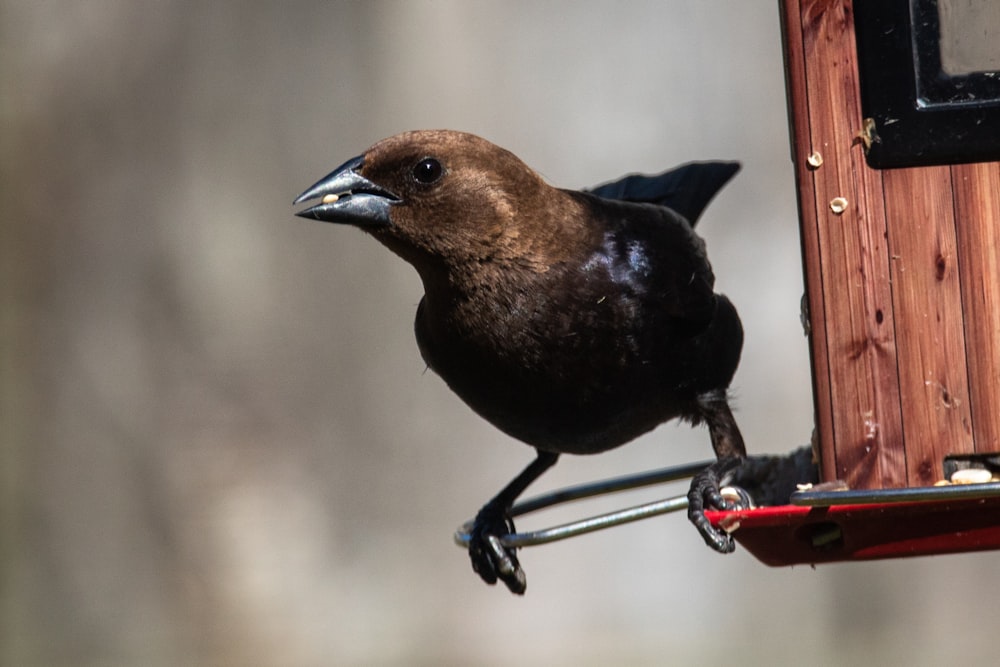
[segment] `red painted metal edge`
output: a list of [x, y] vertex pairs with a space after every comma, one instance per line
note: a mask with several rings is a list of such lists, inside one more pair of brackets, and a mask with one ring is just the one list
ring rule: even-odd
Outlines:
[[878, 504], [839, 505], [827, 507], [778, 506], [731, 512], [714, 511], [705, 513], [712, 523], [731, 531], [737, 541], [763, 563], [772, 566], [890, 558], [1000, 549], [1000, 497]]

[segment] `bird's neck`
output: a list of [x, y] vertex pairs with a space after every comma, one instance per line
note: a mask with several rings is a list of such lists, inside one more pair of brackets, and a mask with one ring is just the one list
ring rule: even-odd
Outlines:
[[514, 334], [506, 329], [524, 329], [526, 324], [522, 320], [538, 310], [535, 301], [548, 292], [544, 286], [555, 267], [530, 264], [514, 267], [501, 259], [495, 258], [487, 262], [450, 266], [445, 269], [420, 271], [425, 293], [421, 309], [430, 336], [442, 343], [449, 340], [480, 338], [491, 340], [495, 337], [507, 340]]
[[474, 308], [491, 308], [498, 304], [510, 302], [514, 295], [527, 292], [548, 268], [511, 270], [503, 260], [494, 259], [481, 263], [471, 262], [467, 264], [420, 271], [427, 301], [436, 312], [442, 315], [447, 311], [469, 307]]

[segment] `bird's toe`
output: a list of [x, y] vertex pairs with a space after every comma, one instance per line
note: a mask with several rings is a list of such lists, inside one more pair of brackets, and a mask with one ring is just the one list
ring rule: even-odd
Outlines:
[[[730, 534], [721, 529], [714, 527], [705, 515], [706, 509], [725, 510], [737, 509], [745, 504], [742, 498], [732, 501], [728, 500], [721, 489], [721, 481], [739, 465], [739, 459], [724, 459], [715, 463], [696, 475], [693, 479], [688, 495], [688, 516], [709, 547], [721, 553], [732, 553], [735, 549], [735, 542]], [[749, 496], [746, 503], [749, 507]]]
[[515, 548], [502, 546], [501, 537], [514, 532], [513, 522], [504, 515], [483, 509], [476, 518], [470, 537], [469, 554], [474, 571], [488, 584], [493, 585], [499, 580], [503, 582], [513, 594], [523, 595], [526, 589], [526, 576], [518, 561]]

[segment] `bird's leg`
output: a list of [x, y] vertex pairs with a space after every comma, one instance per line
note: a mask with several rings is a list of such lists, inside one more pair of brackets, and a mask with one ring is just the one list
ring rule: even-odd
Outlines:
[[559, 453], [538, 450], [537, 458], [482, 508], [475, 517], [470, 537], [469, 553], [473, 568], [487, 584], [494, 585], [499, 577], [513, 593], [522, 595], [526, 588], [526, 577], [518, 562], [514, 548], [504, 547], [500, 542], [500, 538], [515, 531], [514, 525], [508, 514], [513, 503], [530, 484], [556, 463]]
[[721, 495], [721, 487], [728, 483], [735, 471], [746, 457], [746, 451], [742, 437], [723, 392], [714, 392], [697, 398], [702, 418], [708, 427], [717, 460], [693, 478], [688, 495], [688, 516], [708, 545], [721, 553], [731, 553], [735, 548], [735, 543], [729, 534], [713, 527], [705, 515], [705, 509], [733, 509]]

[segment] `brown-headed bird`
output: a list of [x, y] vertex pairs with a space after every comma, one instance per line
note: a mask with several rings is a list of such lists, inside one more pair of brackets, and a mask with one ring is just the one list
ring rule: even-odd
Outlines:
[[740, 166], [731, 162], [691, 163], [657, 176], [630, 176], [587, 192], [553, 188], [513, 154], [477, 136], [453, 131], [413, 131], [386, 138], [310, 187], [294, 202], [320, 201], [296, 215], [359, 227], [415, 267], [426, 291], [416, 311], [415, 334], [424, 361], [474, 410], [505, 433], [536, 448], [538, 457], [479, 511], [472, 527], [469, 551], [474, 569], [490, 585], [501, 579], [513, 593], [523, 594], [526, 580], [513, 548], [503, 548], [498, 539], [514, 530], [508, 512], [517, 497], [564, 453], [591, 454], [617, 447], [675, 417], [708, 427], [717, 461], [692, 481], [688, 514], [709, 545], [722, 553], [734, 550], [732, 539], [707, 522], [705, 507], [726, 507], [718, 488], [745, 456], [744, 444], [727, 401], [727, 390], [738, 364], [744, 335], [736, 310], [726, 297], [714, 292], [714, 278], [702, 239], [692, 230], [704, 207]]

